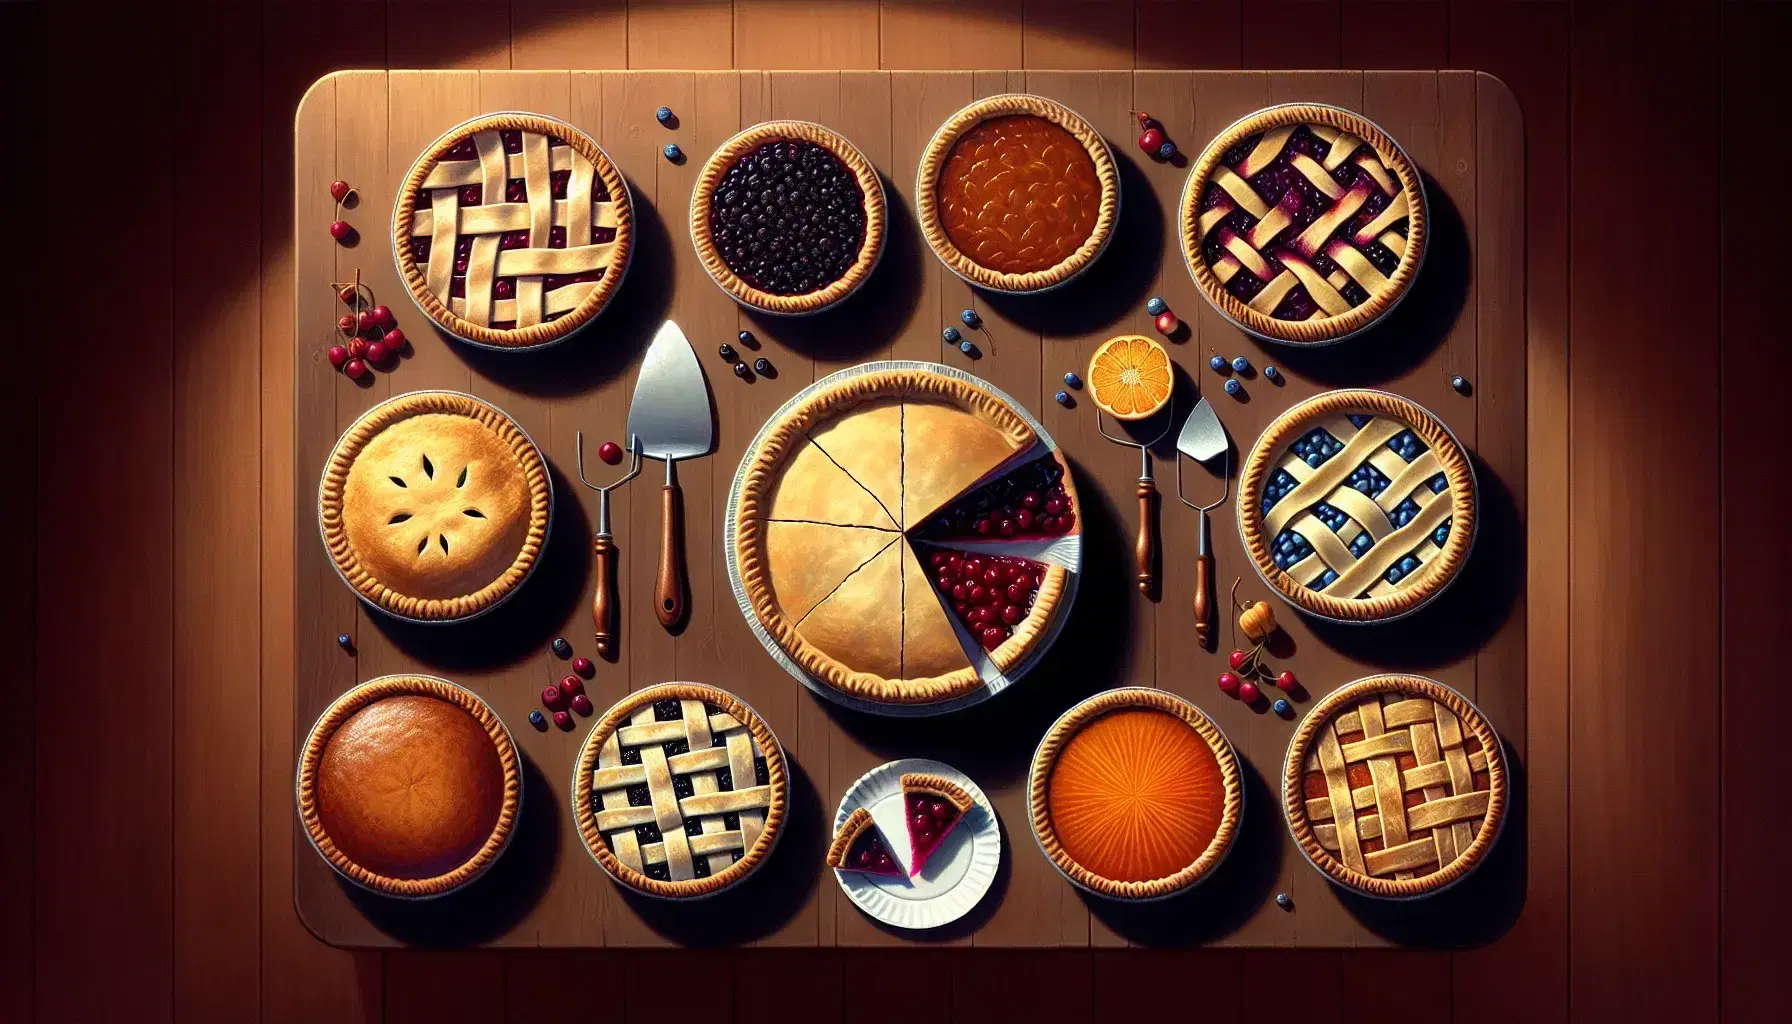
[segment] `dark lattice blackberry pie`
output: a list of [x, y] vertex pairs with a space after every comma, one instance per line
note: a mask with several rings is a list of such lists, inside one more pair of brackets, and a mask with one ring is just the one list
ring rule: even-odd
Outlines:
[[878, 175], [867, 159], [847, 139], [817, 124], [779, 120], [754, 126], [725, 143], [705, 163], [693, 193], [690, 224], [694, 246], [707, 272], [721, 288], [742, 304], [775, 314], [798, 315], [817, 312], [846, 298], [869, 277], [881, 252], [886, 226], [885, 200]]

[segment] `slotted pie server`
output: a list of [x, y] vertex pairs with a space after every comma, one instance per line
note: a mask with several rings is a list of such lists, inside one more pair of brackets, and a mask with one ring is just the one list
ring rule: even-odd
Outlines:
[[[1211, 589], [1213, 572], [1209, 512], [1224, 502], [1229, 494], [1230, 446], [1224, 427], [1206, 398], [1202, 397], [1186, 418], [1177, 440], [1177, 491], [1180, 501], [1199, 512], [1199, 530], [1196, 584], [1193, 601], [1197, 643], [1204, 648], [1209, 646], [1212, 629]], [[1203, 463], [1222, 453], [1226, 456], [1222, 476], [1222, 495], [1210, 504], [1198, 505], [1185, 497], [1182, 478], [1182, 455]]]
[[706, 377], [686, 336], [674, 321], [668, 320], [658, 331], [643, 360], [629, 410], [627, 431], [645, 457], [665, 460], [666, 470], [662, 504], [661, 553], [655, 591], [655, 615], [668, 630], [684, 620], [686, 609], [685, 563], [682, 496], [673, 466], [677, 460], [706, 456], [714, 445], [714, 424]]

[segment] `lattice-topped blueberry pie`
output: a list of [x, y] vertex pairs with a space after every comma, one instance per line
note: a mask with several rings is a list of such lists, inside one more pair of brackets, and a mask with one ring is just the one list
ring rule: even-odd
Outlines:
[[1467, 557], [1475, 533], [1476, 489], [1470, 460], [1449, 431], [1426, 410], [1407, 400], [1384, 392], [1349, 390], [1325, 393], [1300, 403], [1274, 420], [1247, 456], [1241, 476], [1238, 510], [1241, 539], [1265, 579], [1290, 601], [1315, 614], [1343, 621], [1373, 621], [1405, 615], [1436, 596], [1452, 581]]

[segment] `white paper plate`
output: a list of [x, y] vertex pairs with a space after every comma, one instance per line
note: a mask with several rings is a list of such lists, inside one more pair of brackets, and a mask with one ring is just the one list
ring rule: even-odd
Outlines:
[[833, 825], [835, 833], [856, 808], [868, 809], [898, 864], [907, 872], [911, 857], [902, 801], [901, 776], [906, 773], [933, 773], [954, 781], [967, 791], [976, 804], [930, 857], [921, 876], [895, 878], [834, 869], [838, 883], [854, 904], [873, 918], [896, 927], [919, 930], [941, 927], [962, 917], [977, 905], [993, 884], [1001, 854], [1000, 830], [993, 807], [983, 792], [969, 777], [947, 764], [925, 759], [904, 759], [886, 763], [865, 774], [848, 789], [837, 810]]

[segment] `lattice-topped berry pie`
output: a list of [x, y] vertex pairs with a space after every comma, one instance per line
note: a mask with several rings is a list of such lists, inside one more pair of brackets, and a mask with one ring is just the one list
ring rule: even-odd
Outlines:
[[1324, 343], [1356, 333], [1382, 317], [1404, 296], [1423, 259], [1427, 240], [1427, 207], [1420, 174], [1398, 145], [1371, 121], [1349, 111], [1319, 104], [1288, 104], [1262, 110], [1231, 125], [1212, 142], [1192, 169], [1182, 200], [1181, 227], [1185, 260], [1205, 296], [1224, 316], [1260, 337], [1292, 343]]
[[1324, 697], [1303, 720], [1289, 746], [1282, 782], [1285, 815], [1295, 840], [1310, 861], [1335, 882], [1370, 896], [1400, 899], [1429, 895], [1460, 881], [1483, 861], [1501, 832], [1508, 801], [1508, 780], [1500, 740], [1482, 714], [1455, 690], [1422, 676], [1382, 675], [1354, 681]]
[[1246, 457], [1241, 474], [1237, 510], [1241, 539], [1264, 579], [1295, 605], [1326, 618], [1359, 623], [1406, 615], [1437, 596], [1453, 581], [1466, 560], [1475, 535], [1478, 492], [1469, 457], [1445, 426], [1426, 410], [1401, 397], [1379, 391], [1345, 390], [1325, 393], [1298, 404], [1272, 422]]
[[450, 621], [485, 612], [511, 595], [536, 566], [546, 541], [552, 508], [552, 488], [542, 456], [529, 437], [504, 412], [472, 396], [444, 390], [399, 395], [369, 410], [342, 435], [325, 466], [319, 492], [319, 520], [324, 542], [340, 575], [365, 600], [390, 614], [417, 620]]
[[543, 115], [517, 112], [486, 115], [461, 124], [430, 144], [399, 186], [393, 218], [393, 243], [398, 270], [419, 308], [449, 334], [477, 344], [509, 348], [538, 346], [561, 340], [593, 320], [612, 299], [627, 269], [634, 242], [630, 195], [621, 173], [591, 138], [569, 124]]
[[732, 694], [706, 684], [675, 682], [635, 691], [610, 708], [591, 730], [578, 757], [573, 786], [574, 820], [589, 852], [614, 879], [644, 894], [667, 898], [689, 898], [709, 895], [740, 882], [768, 857], [782, 829], [788, 805], [787, 771], [781, 745], [756, 713]]
[[885, 197], [875, 168], [847, 139], [821, 125], [800, 121], [779, 121], [757, 124], [724, 143], [705, 163], [692, 194], [689, 226], [696, 252], [713, 281], [739, 302], [766, 312], [785, 315], [812, 314], [845, 299], [867, 280], [881, 255], [886, 231]]

